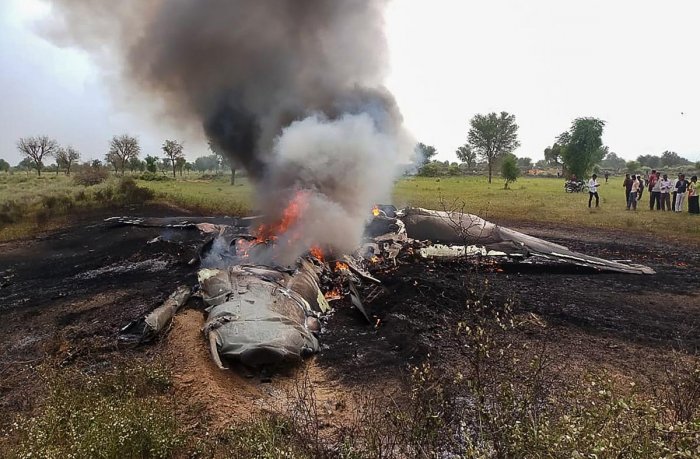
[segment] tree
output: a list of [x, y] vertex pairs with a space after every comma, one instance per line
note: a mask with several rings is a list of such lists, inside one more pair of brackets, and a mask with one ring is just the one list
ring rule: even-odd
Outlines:
[[632, 173], [636, 173], [641, 170], [642, 165], [637, 161], [632, 160], [634, 161], [628, 161], [626, 164], [627, 172]]
[[418, 161], [421, 166], [426, 164], [430, 162], [437, 153], [437, 151], [435, 147], [427, 145], [422, 143], [418, 143], [414, 150], [418, 159]]
[[621, 158], [613, 152], [609, 152], [602, 161], [601, 165], [606, 169], [610, 169], [619, 172], [624, 169], [625, 169], [626, 165], [626, 161], [622, 158]]
[[186, 170], [188, 177], [190, 173], [190, 172], [194, 167], [194, 165], [192, 163], [188, 162], [186, 162], [184, 166], [184, 169]]
[[183, 170], [187, 163], [186, 159], [184, 157], [180, 157], [176, 159], [176, 163], [175, 166], [177, 170], [178, 170], [181, 178], [183, 174]]
[[652, 169], [657, 169], [662, 166], [661, 157], [653, 155], [641, 155], [637, 157], [636, 161], [640, 163], [641, 165], [646, 166]]
[[501, 174], [505, 181], [504, 189], [508, 189], [508, 185], [513, 182], [517, 180], [520, 175], [520, 170], [517, 164], [517, 160], [516, 156], [511, 153], [505, 154], [501, 163]]
[[133, 157], [129, 160], [128, 164], [131, 174], [135, 171], [143, 172], [145, 170], [146, 166], [145, 162], [141, 160], [137, 157]]
[[164, 160], [170, 161], [172, 168], [173, 177], [175, 178], [176, 174], [176, 169], [177, 161], [180, 157], [184, 159], [183, 148], [183, 144], [174, 140], [166, 140], [163, 145], [162, 149], [166, 155], [167, 159], [165, 157]]
[[21, 154], [22, 154], [32, 162], [32, 167], [36, 169], [39, 176], [41, 175], [41, 170], [43, 167], [43, 161], [44, 159], [55, 155], [59, 147], [57, 142], [47, 136], [40, 136], [36, 137], [32, 137], [20, 138], [17, 143], [17, 147]]
[[488, 172], [489, 184], [492, 180], [492, 176], [493, 166], [495, 162], [506, 154], [510, 153], [520, 146], [517, 136], [518, 126], [515, 121], [515, 116], [501, 111], [500, 116], [495, 113], [484, 115], [477, 114], [470, 122], [471, 126], [468, 136], [468, 143], [471, 149], [477, 153], [480, 157], [488, 163]]
[[209, 156], [204, 156], [196, 158], [194, 165], [195, 170], [202, 172], [214, 170], [218, 169], [218, 155], [207, 155]]
[[121, 160], [119, 156], [112, 152], [110, 152], [105, 155], [105, 163], [110, 165], [114, 168], [115, 174], [118, 174], [121, 163]]
[[540, 160], [535, 163], [535, 167], [539, 169], [545, 169], [549, 167], [550, 167], [550, 163], [547, 160], [543, 159], [544, 160]]
[[532, 159], [527, 157], [522, 157], [524, 158], [517, 158], [516, 162], [518, 167], [519, 168], [523, 170], [529, 170], [533, 168], [533, 164]]
[[160, 158], [149, 155], [147, 155], [145, 159], [146, 166], [146, 170], [151, 173], [155, 174], [157, 171], [157, 164], [159, 159]]
[[681, 157], [676, 153], [671, 151], [664, 151], [661, 156], [661, 161], [662, 165], [667, 166], [682, 166], [691, 164], [691, 162], [685, 158]]
[[[555, 167], [561, 165], [561, 159], [563, 151], [563, 146], [556, 142], [550, 147], [545, 148], [544, 153], [544, 159], [549, 167]], [[568, 135], [568, 132], [559, 136], [560, 139], [563, 136]]]
[[66, 175], [70, 175], [71, 168], [73, 164], [77, 162], [80, 158], [80, 153], [75, 149], [71, 146], [64, 148], [59, 148], [56, 154], [56, 162], [59, 168], [61, 168], [66, 171]]
[[131, 158], [138, 157], [140, 153], [140, 147], [137, 138], [125, 134], [113, 137], [110, 143], [110, 149], [107, 155], [110, 159], [109, 162], [115, 166], [115, 170], [121, 171], [121, 175], [124, 175], [124, 170]]
[[456, 152], [457, 157], [464, 163], [465, 163], [468, 169], [471, 170], [476, 162], [476, 154], [467, 143], [464, 145], [459, 147]]
[[209, 141], [209, 147], [212, 152], [216, 155], [217, 159], [217, 171], [218, 169], [218, 164], [221, 164], [222, 167], [225, 166], [229, 167], [231, 171], [230, 184], [235, 186], [236, 164], [232, 158], [228, 157], [225, 153], [223, 149], [217, 147], [213, 142]]
[[1, 158], [0, 159], [0, 172], [5, 172], [5, 173], [9, 172], [10, 168], [10, 164], [5, 160]]
[[564, 133], [558, 138], [557, 143], [562, 146], [562, 159], [564, 166], [570, 175], [572, 174], [579, 178], [585, 177], [592, 171], [594, 166], [600, 162], [605, 155], [606, 151], [603, 147], [602, 140], [603, 129], [606, 123], [603, 120], [587, 117], [589, 118], [578, 118], [573, 121], [570, 130]]

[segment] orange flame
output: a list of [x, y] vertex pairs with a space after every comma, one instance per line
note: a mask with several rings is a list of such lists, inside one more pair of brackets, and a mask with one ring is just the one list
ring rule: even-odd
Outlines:
[[374, 205], [372, 209], [372, 215], [376, 217], [380, 215], [380, 210], [377, 205]]
[[256, 233], [259, 241], [265, 241], [274, 240], [280, 235], [288, 231], [299, 219], [302, 214], [306, 209], [308, 205], [306, 192], [299, 190], [289, 202], [286, 208], [285, 208], [279, 221], [270, 225], [262, 224], [257, 228]]
[[325, 293], [324, 296], [327, 300], [334, 300], [342, 298], [342, 293], [340, 289], [336, 287], [334, 287], [334, 288]]
[[312, 246], [309, 252], [312, 256], [318, 260], [323, 263], [325, 261], [323, 251], [319, 246]]
[[349, 270], [349, 265], [345, 263], [339, 261], [335, 263], [335, 271], [345, 270]]

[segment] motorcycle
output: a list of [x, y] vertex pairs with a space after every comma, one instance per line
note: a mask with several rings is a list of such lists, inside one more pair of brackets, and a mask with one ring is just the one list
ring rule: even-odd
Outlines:
[[588, 191], [588, 186], [582, 181], [575, 181], [567, 180], [564, 185], [565, 190], [567, 193], [582, 192]]

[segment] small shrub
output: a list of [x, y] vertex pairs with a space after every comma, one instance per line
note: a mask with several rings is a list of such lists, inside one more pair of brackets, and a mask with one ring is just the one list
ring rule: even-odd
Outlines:
[[135, 204], [142, 203], [151, 199], [155, 196], [153, 191], [147, 188], [139, 187], [133, 179], [129, 177], [125, 177], [120, 180], [117, 186], [117, 198], [122, 202], [126, 204]]
[[170, 181], [175, 180], [171, 177], [163, 174], [158, 174], [150, 172], [144, 172], [138, 177], [140, 180], [149, 181]]
[[103, 182], [109, 177], [109, 172], [105, 168], [88, 166], [87, 167], [83, 167], [76, 171], [73, 177], [74, 184], [86, 186], [93, 186]]

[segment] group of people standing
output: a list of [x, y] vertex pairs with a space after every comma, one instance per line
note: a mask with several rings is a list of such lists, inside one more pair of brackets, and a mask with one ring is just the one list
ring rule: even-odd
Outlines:
[[694, 214], [700, 214], [699, 192], [696, 175], [687, 180], [684, 174], [678, 174], [677, 178], [670, 180], [666, 174], [652, 170], [648, 177], [626, 174], [623, 184], [627, 206], [627, 210], [636, 210], [638, 202], [641, 201], [645, 189], [649, 190], [649, 210], [657, 210], [682, 212], [687, 198], [688, 206], [688, 212]]

